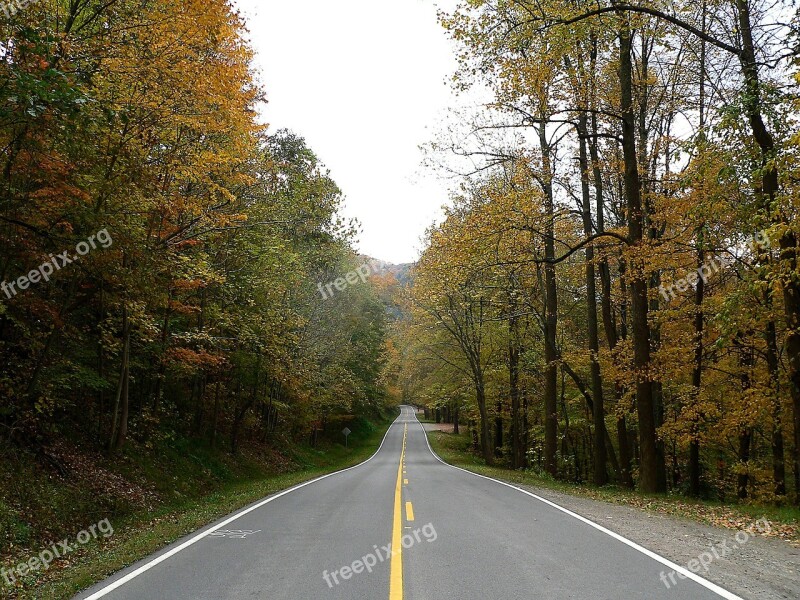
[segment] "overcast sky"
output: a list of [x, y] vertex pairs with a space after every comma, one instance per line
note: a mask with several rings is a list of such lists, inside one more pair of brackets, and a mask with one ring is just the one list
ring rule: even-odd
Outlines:
[[234, 0], [247, 20], [253, 46], [257, 54], [256, 65], [269, 100], [263, 114], [271, 129], [288, 128], [303, 136], [329, 169], [346, 196], [345, 216], [358, 218], [362, 226], [358, 250], [373, 257], [397, 263], [415, 260], [420, 249], [420, 237], [440, 212], [440, 206], [447, 201], [447, 182], [422, 167], [419, 145], [432, 141], [448, 107], [455, 102], [448, 81], [455, 68], [453, 48], [436, 18], [436, 6], [451, 8], [455, 0]]

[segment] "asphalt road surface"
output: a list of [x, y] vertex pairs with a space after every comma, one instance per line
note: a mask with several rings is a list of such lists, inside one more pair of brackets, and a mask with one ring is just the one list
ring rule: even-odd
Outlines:
[[621, 537], [529, 493], [442, 463], [430, 450], [424, 430], [410, 407], [403, 407], [376, 454], [365, 463], [271, 496], [174, 544], [76, 597], [82, 600], [218, 600], [222, 599], [317, 600], [399, 600], [580, 599], [603, 600], [709, 600], [736, 596]]

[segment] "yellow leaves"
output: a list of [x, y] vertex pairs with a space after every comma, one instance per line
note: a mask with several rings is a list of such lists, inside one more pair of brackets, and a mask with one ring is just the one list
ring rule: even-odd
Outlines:
[[227, 228], [239, 226], [247, 222], [249, 217], [245, 214], [223, 214], [218, 217], [217, 222], [218, 226]]

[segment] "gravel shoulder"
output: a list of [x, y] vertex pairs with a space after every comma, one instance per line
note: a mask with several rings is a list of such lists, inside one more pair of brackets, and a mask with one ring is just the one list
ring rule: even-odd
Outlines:
[[[779, 600], [800, 598], [800, 550], [781, 540], [760, 536], [756, 527], [751, 535], [739, 534], [733, 530], [713, 527], [691, 521], [648, 512], [643, 510], [570, 495], [533, 486], [516, 485], [591, 520], [684, 567], [705, 553], [713, 557], [706, 572], [701, 570], [700, 575], [748, 600]], [[678, 586], [682, 581], [676, 578]]]
[[[578, 514], [686, 568], [690, 568], [690, 561], [706, 560], [709, 570], [699, 570], [700, 575], [747, 600], [800, 600], [800, 549], [781, 539], [761, 536], [758, 531], [766, 525], [761, 519], [751, 527], [752, 534], [746, 535], [735, 530], [707, 525], [693, 520], [660, 514], [634, 507], [574, 495], [532, 485], [513, 482], [517, 486]], [[448, 426], [425, 424], [425, 430], [447, 430]], [[676, 585], [681, 586], [681, 580], [676, 577]]]

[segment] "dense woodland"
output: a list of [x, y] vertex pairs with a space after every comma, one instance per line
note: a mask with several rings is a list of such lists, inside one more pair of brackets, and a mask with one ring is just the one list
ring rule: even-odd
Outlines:
[[[0, 18], [0, 142], [0, 280], [5, 281], [0, 308], [0, 444], [36, 451], [43, 461], [52, 460], [46, 449], [54, 439], [65, 439], [96, 452], [115, 452], [133, 442], [146, 449], [178, 437], [189, 437], [235, 453], [247, 440], [267, 441], [274, 435], [315, 443], [317, 433], [346, 415], [377, 416], [384, 401], [381, 378], [387, 310], [370, 285], [355, 286], [323, 302], [316, 283], [334, 280], [360, 263], [351, 246], [356, 227], [337, 216], [343, 195], [304, 140], [291, 132], [268, 130], [257, 113], [265, 98], [251, 71], [251, 53], [241, 19], [224, 0], [41, 0]], [[47, 280], [31, 272], [47, 262], [55, 266]], [[105, 241], [85, 253], [87, 240]]]
[[405, 300], [406, 317], [396, 330], [392, 366], [406, 400], [424, 404], [441, 418], [467, 424], [485, 462], [532, 468], [555, 477], [600, 485], [612, 481], [648, 492], [676, 492], [712, 498], [800, 501], [800, 273], [798, 266], [800, 175], [798, 16], [793, 2], [742, 0], [637, 3], [504, 0], [471, 0], [440, 19], [460, 50], [456, 89], [489, 97], [479, 111], [457, 111], [430, 150], [430, 157], [460, 184], [444, 221], [431, 228]]
[[[795, 0], [709, 0], [623, 4], [601, 0], [465, 0], [438, 17], [458, 54], [451, 83], [463, 99], [425, 147], [424, 162], [452, 182], [442, 218], [427, 230], [417, 264], [393, 265], [356, 253], [359, 224], [341, 217], [345, 194], [301, 134], [268, 126], [269, 81], [258, 81], [247, 29], [232, 0], [15, 0], [0, 6], [0, 565], [21, 565], [8, 593], [60, 598], [26, 557], [97, 517], [114, 521], [118, 537], [59, 560], [75, 590], [252, 501], [362, 461], [374, 451], [399, 403], [423, 407], [428, 418], [453, 423], [457, 436], [431, 438], [465, 460], [532, 472], [531, 479], [634, 488], [648, 496], [662, 493], [758, 504], [756, 510], [800, 503], [800, 17]], [[393, 549], [402, 547], [404, 484], [397, 472]], [[392, 27], [367, 14], [366, 26]]]
[[300, 135], [268, 129], [258, 112], [266, 96], [254, 77], [243, 22], [225, 0], [42, 0], [0, 16], [0, 131], [3, 163], [0, 173], [0, 445], [36, 451], [45, 462], [54, 438], [112, 455], [131, 442], [144, 449], [181, 436], [236, 453], [246, 441], [268, 442], [274, 434], [315, 443], [318, 433], [353, 415], [377, 415], [389, 396], [425, 405], [445, 419], [466, 424], [484, 461], [540, 471], [554, 477], [711, 497], [800, 502], [800, 272], [797, 265], [800, 138], [798, 123], [798, 16], [792, 4], [737, 1], [638, 4], [470, 0], [440, 19], [459, 49], [455, 89], [490, 98], [476, 111], [455, 111], [428, 156], [459, 183], [442, 221], [429, 230], [423, 255], [408, 277], [379, 277], [323, 299], [317, 287], [353, 271], [364, 261], [352, 249], [357, 227], [337, 216], [343, 195]]

